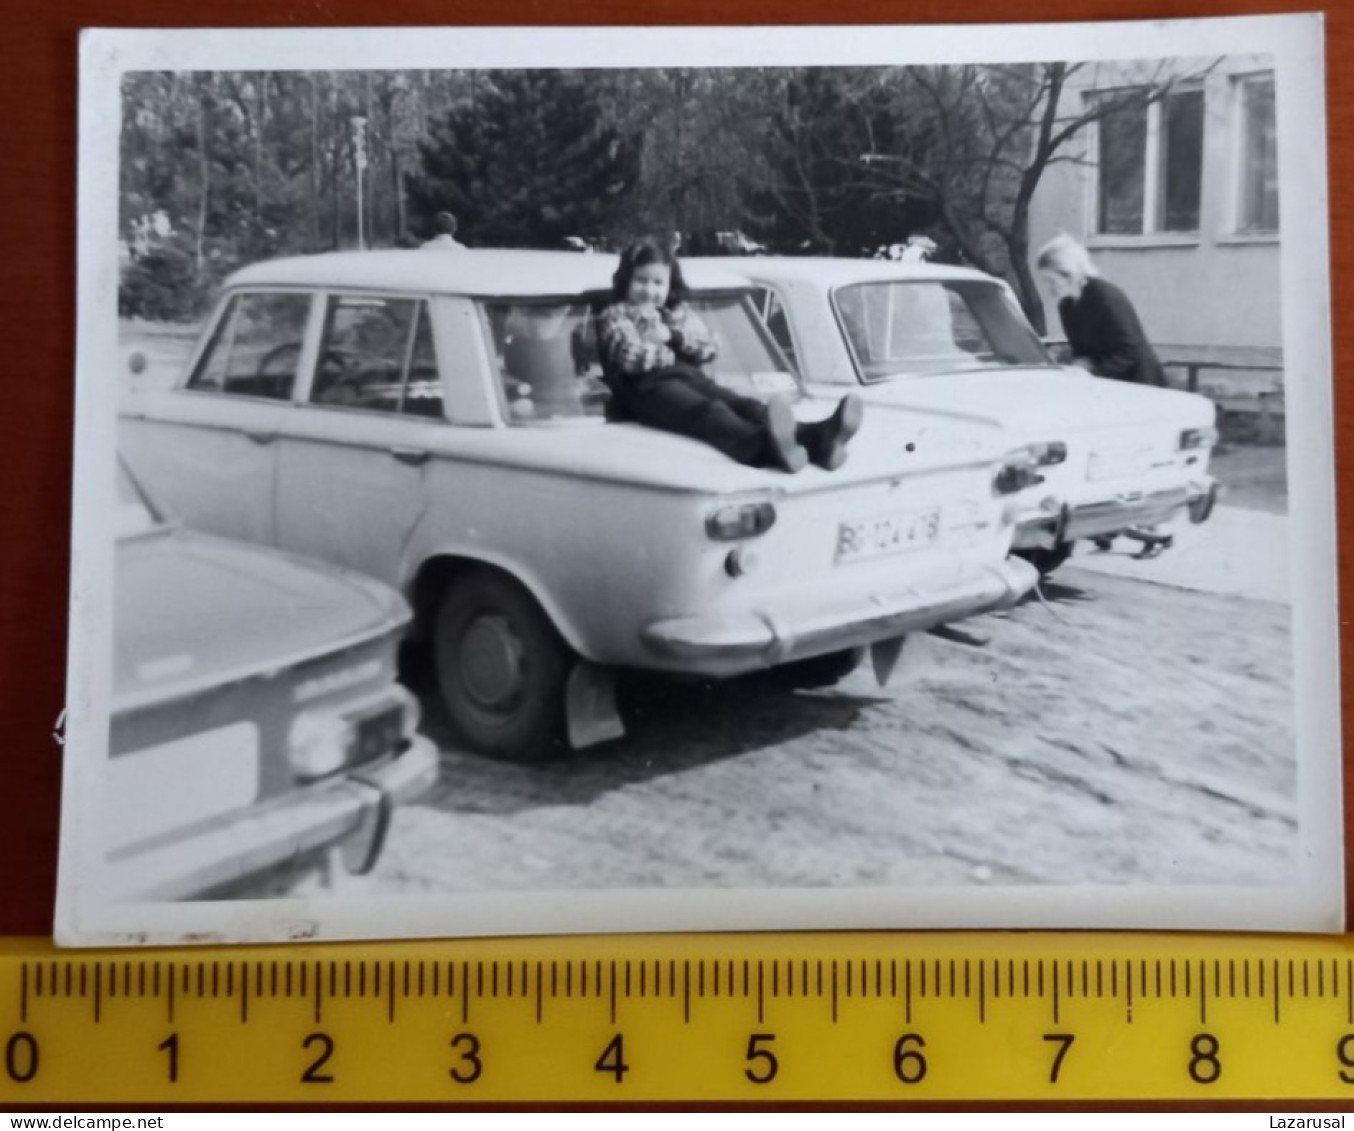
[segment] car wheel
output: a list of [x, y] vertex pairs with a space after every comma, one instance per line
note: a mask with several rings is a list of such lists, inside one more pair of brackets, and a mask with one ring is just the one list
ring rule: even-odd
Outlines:
[[1064, 541], [1050, 548], [1039, 547], [1022, 549], [1015, 551], [1016, 555], [1030, 562], [1044, 577], [1052, 574], [1072, 556], [1075, 543], [1071, 541]]
[[852, 648], [782, 665], [773, 670], [776, 679], [788, 687], [809, 689], [834, 685], [853, 671], [862, 663], [866, 654], [866, 648]]
[[437, 613], [434, 643], [435, 665], [440, 694], [455, 731], [476, 750], [497, 757], [526, 762], [544, 760], [556, 748], [563, 733], [565, 687], [572, 657], [570, 650], [533, 598], [511, 579], [485, 572], [477, 572], [452, 579]]

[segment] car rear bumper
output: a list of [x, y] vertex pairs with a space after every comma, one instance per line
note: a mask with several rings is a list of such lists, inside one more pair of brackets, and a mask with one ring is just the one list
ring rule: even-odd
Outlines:
[[185, 899], [249, 877], [312, 850], [342, 843], [348, 865], [356, 872], [368, 869], [380, 854], [393, 805], [415, 798], [437, 781], [438, 751], [428, 739], [416, 734], [401, 753], [268, 802], [212, 821], [186, 834], [179, 833], [117, 852], [110, 858], [106, 889], [111, 900], [132, 901]]
[[1050, 548], [1060, 543], [1114, 534], [1131, 527], [1163, 523], [1175, 518], [1183, 511], [1187, 511], [1192, 522], [1202, 523], [1210, 517], [1217, 500], [1219, 486], [1210, 476], [1184, 486], [1152, 492], [1124, 492], [1110, 499], [1064, 507], [1056, 514], [1043, 513], [1018, 520], [1013, 541], [1013, 549]]
[[734, 675], [893, 638], [1015, 604], [1038, 580], [1038, 571], [1021, 559], [1009, 558], [1002, 564], [934, 584], [871, 594], [829, 604], [720, 617], [673, 618], [652, 623], [643, 630], [642, 640], [649, 651], [665, 668], [712, 676]]

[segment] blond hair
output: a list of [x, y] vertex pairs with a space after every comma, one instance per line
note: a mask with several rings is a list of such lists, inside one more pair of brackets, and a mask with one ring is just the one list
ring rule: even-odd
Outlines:
[[1035, 261], [1037, 270], [1053, 269], [1060, 270], [1082, 280], [1100, 275], [1087, 250], [1081, 243], [1064, 233], [1052, 238], [1040, 248], [1036, 254]]

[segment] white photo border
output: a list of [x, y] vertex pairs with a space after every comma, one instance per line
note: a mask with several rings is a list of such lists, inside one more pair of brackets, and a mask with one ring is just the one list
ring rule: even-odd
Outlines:
[[[1339, 648], [1323, 29], [1319, 14], [1093, 24], [825, 27], [258, 29], [181, 31], [88, 30], [80, 41], [77, 374], [67, 719], [56, 937], [66, 945], [119, 945], [511, 934], [822, 928], [1029, 928], [1341, 931], [1345, 928]], [[1275, 63], [1280, 178], [1282, 326], [1286, 369], [1307, 378], [1287, 384], [1288, 474], [1292, 499], [1290, 553], [1298, 827], [1298, 882], [1282, 888], [1191, 885], [677, 891], [588, 891], [301, 899], [113, 905], [101, 900], [94, 884], [94, 830], [109, 726], [111, 693], [114, 460], [117, 391], [106, 370], [117, 353], [117, 194], [123, 74], [149, 70], [403, 70], [430, 69], [848, 66], [1132, 59], [1232, 55], [1270, 55]]]

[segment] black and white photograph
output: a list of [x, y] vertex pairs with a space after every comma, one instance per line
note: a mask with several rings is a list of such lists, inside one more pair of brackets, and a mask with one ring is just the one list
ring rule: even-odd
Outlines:
[[1344, 923], [1323, 43], [1319, 16], [1108, 25], [835, 28], [90, 31], [82, 37], [75, 477], [70, 655], [57, 938], [71, 945], [648, 930], [919, 927], [1343, 930]]

